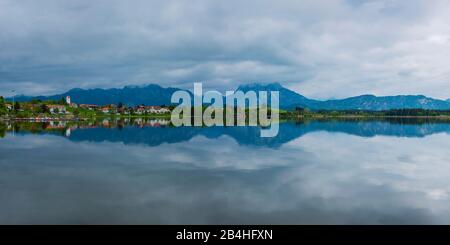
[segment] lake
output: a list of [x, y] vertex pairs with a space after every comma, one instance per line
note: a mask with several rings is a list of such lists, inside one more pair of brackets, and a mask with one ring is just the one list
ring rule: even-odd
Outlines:
[[450, 122], [422, 119], [332, 120], [281, 122], [278, 137], [261, 139], [258, 127], [170, 127], [166, 120], [103, 120], [92, 122], [0, 123], [0, 224], [450, 224]]

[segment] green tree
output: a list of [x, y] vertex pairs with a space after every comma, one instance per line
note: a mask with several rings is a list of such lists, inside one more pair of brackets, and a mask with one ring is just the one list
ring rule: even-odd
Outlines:
[[40, 99], [33, 99], [29, 102], [32, 104], [38, 104], [42, 102]]
[[42, 104], [41, 107], [42, 114], [43, 113], [49, 113], [49, 109], [47, 105], [46, 104]]
[[0, 115], [6, 115], [7, 113], [7, 112], [6, 108], [4, 108], [0, 107]]
[[6, 133], [6, 125], [2, 124], [0, 124], [0, 138], [1, 138], [5, 137]]
[[5, 115], [7, 112], [5, 104], [4, 99], [1, 95], [0, 98], [0, 115]]
[[14, 105], [14, 109], [16, 112], [20, 110], [21, 108], [20, 103], [16, 101]]
[[297, 113], [301, 113], [305, 112], [305, 108], [299, 107], [295, 107], [295, 112]]

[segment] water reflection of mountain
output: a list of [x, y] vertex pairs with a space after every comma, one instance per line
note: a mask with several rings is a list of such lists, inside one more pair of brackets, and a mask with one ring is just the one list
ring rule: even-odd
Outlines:
[[25, 133], [52, 134], [64, 136], [75, 142], [87, 141], [98, 142], [106, 141], [113, 142], [122, 142], [126, 144], [143, 144], [151, 146], [155, 146], [166, 143], [170, 144], [188, 141], [196, 136], [202, 136], [213, 139], [223, 136], [228, 136], [234, 139], [241, 145], [248, 145], [276, 147], [309, 133], [321, 131], [343, 133], [364, 137], [371, 137], [379, 135], [399, 137], [421, 137], [438, 133], [450, 133], [450, 123], [443, 121], [435, 121], [411, 119], [392, 120], [374, 120], [370, 121], [352, 120], [342, 120], [332, 121], [328, 120], [316, 121], [302, 121], [281, 123], [278, 136], [271, 138], [260, 138], [260, 128], [256, 127], [170, 127], [165, 124], [148, 122], [144, 124], [100, 122], [88, 125], [73, 123], [69, 124], [29, 123], [25, 126], [20, 124], [3, 127], [5, 130], [15, 128], [18, 134]]
[[402, 137], [422, 137], [436, 133], [450, 133], [450, 124], [442, 123], [410, 124], [395, 124], [388, 122], [334, 122], [330, 121], [326, 122], [313, 121], [305, 123], [293, 123], [289, 122], [280, 124], [280, 130], [278, 136], [271, 138], [260, 138], [260, 129], [257, 127], [205, 127], [201, 128], [195, 127], [182, 127], [176, 128], [168, 127], [164, 128], [152, 127], [125, 127], [119, 130], [114, 130], [106, 128], [93, 128], [73, 131], [69, 138], [74, 141], [101, 141], [122, 142], [126, 144], [146, 144], [152, 146], [159, 145], [165, 143], [174, 143], [187, 141], [196, 136], [200, 135], [209, 138], [217, 138], [221, 136], [228, 136], [234, 138], [240, 145], [250, 145], [276, 147], [302, 136], [308, 133], [320, 131], [343, 133], [364, 137], [371, 137], [379, 135]]
[[58, 126], [48, 125], [37, 126], [33, 124], [28, 130], [22, 126], [14, 126], [20, 129], [18, 133], [43, 133], [54, 134], [64, 136], [71, 140], [76, 142], [87, 141], [100, 142], [104, 141], [115, 142], [122, 142], [125, 144], [143, 144], [151, 146], [155, 146], [166, 143], [168, 144], [188, 141], [196, 136], [203, 136], [209, 138], [217, 138], [223, 136], [228, 136], [234, 139], [241, 145], [249, 145], [273, 147], [277, 147], [290, 141], [312, 132], [325, 131], [329, 132], [344, 133], [364, 137], [371, 137], [379, 135], [401, 137], [422, 137], [437, 133], [450, 133], [450, 123], [442, 121], [421, 121], [409, 119], [407, 120], [379, 120], [371, 121], [349, 120], [345, 121], [341, 120], [337, 121], [306, 121], [281, 123], [278, 136], [271, 138], [260, 138], [260, 129], [257, 127], [181, 127], [177, 128], [148, 123], [144, 125], [108, 123], [103, 122], [92, 125], [79, 125], [75, 124]]

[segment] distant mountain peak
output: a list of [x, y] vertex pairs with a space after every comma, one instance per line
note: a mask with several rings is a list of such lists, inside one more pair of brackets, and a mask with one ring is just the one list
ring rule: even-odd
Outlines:
[[123, 89], [134, 89], [149, 88], [153, 88], [151, 87], [158, 88], [163, 88], [163, 87], [157, 84], [151, 83], [147, 83], [149, 84], [133, 85], [127, 85], [122, 88]]
[[244, 91], [253, 90], [257, 91], [262, 90], [266, 90], [270, 91], [275, 90], [285, 89], [280, 83], [276, 82], [266, 83], [262, 83], [257, 82], [253, 83], [250, 83], [242, 85], [241, 85], [235, 90], [238, 91]]
[[[372, 99], [373, 98], [377, 98], [377, 96], [372, 94], [363, 94], [365, 95], [361, 95], [353, 97], [348, 98], [348, 99], [353, 98], [368, 98]], [[337, 98], [336, 100], [338, 100]]]
[[72, 92], [77, 92], [84, 91], [84, 89], [80, 88], [74, 88], [70, 89], [67, 93]]

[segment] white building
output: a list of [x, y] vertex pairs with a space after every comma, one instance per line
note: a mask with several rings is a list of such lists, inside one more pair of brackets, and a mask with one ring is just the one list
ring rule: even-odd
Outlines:
[[64, 105], [49, 105], [48, 108], [51, 114], [56, 114], [60, 113], [58, 114], [66, 113], [66, 109]]
[[146, 112], [149, 113], [159, 114], [170, 113], [170, 110], [169, 109], [157, 106], [151, 106], [146, 108]]
[[101, 109], [102, 113], [105, 113], [106, 114], [110, 112], [110, 108], [108, 107], [104, 107]]

